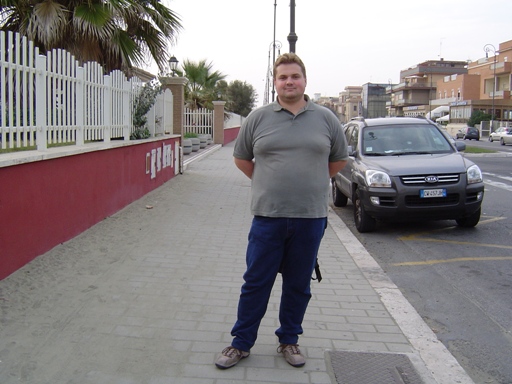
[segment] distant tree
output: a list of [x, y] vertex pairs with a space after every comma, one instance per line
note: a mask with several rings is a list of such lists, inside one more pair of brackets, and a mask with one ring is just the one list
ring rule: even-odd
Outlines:
[[226, 110], [240, 115], [246, 117], [254, 108], [256, 104], [257, 94], [255, 90], [252, 85], [246, 83], [239, 80], [235, 80], [229, 84], [227, 88], [227, 97]]
[[483, 121], [488, 121], [492, 120], [492, 115], [484, 112], [480, 110], [476, 110], [472, 112], [471, 116], [468, 121], [467, 125], [473, 127], [478, 124], [479, 124]]
[[185, 101], [189, 108], [206, 108], [213, 109], [213, 101], [219, 99], [217, 84], [218, 82], [223, 80], [227, 76], [218, 71], [213, 71], [213, 64], [202, 60], [197, 63], [189, 60], [185, 60], [182, 66], [183, 71], [177, 70], [178, 75], [186, 77], [188, 82], [185, 88]]
[[173, 44], [182, 26], [178, 15], [162, 4], [160, 0], [0, 0], [0, 30], [17, 32], [33, 41], [43, 54], [53, 49], [60, 48], [67, 50], [80, 62], [95, 61], [99, 63], [108, 71], [118, 68], [127, 72], [134, 66], [141, 66], [146, 63], [148, 57], [152, 57], [161, 71], [166, 67], [168, 56], [168, 45]]

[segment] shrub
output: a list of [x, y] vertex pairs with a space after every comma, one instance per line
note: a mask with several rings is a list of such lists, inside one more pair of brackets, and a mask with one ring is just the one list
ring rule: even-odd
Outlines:
[[187, 132], [184, 134], [184, 138], [197, 138], [198, 136], [198, 134], [194, 132]]
[[492, 120], [492, 118], [491, 114], [486, 113], [480, 110], [476, 110], [472, 112], [471, 116], [468, 121], [467, 125], [473, 127], [477, 124], [479, 124], [483, 121], [488, 121]]
[[147, 83], [142, 88], [138, 95], [134, 98], [132, 113], [134, 129], [130, 137], [132, 139], [142, 139], [150, 137], [150, 133], [147, 127], [147, 114], [151, 108], [155, 103], [157, 95], [162, 91], [161, 87], [151, 83]]

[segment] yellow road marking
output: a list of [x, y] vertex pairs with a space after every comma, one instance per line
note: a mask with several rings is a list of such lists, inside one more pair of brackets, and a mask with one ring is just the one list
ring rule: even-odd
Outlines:
[[[437, 229], [430, 231], [421, 232], [397, 238], [397, 240], [406, 241], [421, 241], [445, 243], [451, 244], [464, 245], [505, 249], [512, 249], [512, 246], [508, 245], [504, 245], [472, 242], [451, 240], [446, 240], [427, 237], [423, 237], [431, 233], [445, 231], [448, 229], [454, 229], [458, 227], [454, 226], [453, 227]], [[512, 256], [501, 256], [499, 257], [467, 257], [447, 259], [437, 260], [415, 261], [389, 264], [393, 266], [408, 266], [431, 265], [442, 263], [448, 263], [466, 261], [489, 261], [512, 260]], [[479, 222], [480, 225], [506, 219], [505, 217], [490, 217]]]
[[508, 260], [512, 260], [512, 256], [504, 256], [500, 257], [465, 257], [448, 259], [438, 260], [432, 260], [420, 261], [408, 262], [396, 263], [390, 264], [393, 266], [413, 266], [428, 265], [432, 265], [442, 263], [447, 263], [467, 261], [493, 261]]
[[[504, 245], [479, 243], [475, 242], [460, 241], [439, 239], [427, 237], [422, 236], [436, 232], [442, 232], [448, 229], [454, 229], [458, 227], [456, 226], [446, 228], [442, 228], [429, 231], [415, 233], [407, 236], [398, 237], [397, 240], [406, 241], [424, 241], [446, 243], [462, 245], [472, 245], [486, 247], [490, 247], [508, 249], [512, 249], [512, 246]], [[491, 217], [487, 219], [480, 221], [480, 225], [506, 219], [505, 217]]]

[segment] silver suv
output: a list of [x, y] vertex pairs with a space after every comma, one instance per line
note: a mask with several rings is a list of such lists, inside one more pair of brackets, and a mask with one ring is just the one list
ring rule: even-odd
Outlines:
[[455, 220], [460, 227], [473, 227], [479, 222], [484, 192], [482, 174], [478, 166], [458, 152], [465, 149], [465, 144], [459, 141], [452, 145], [436, 124], [424, 118], [395, 117], [370, 119], [357, 118], [348, 123], [344, 128], [349, 150], [348, 164], [332, 180], [332, 193], [334, 206], [345, 207], [349, 199], [353, 202], [355, 226], [359, 232], [367, 232], [375, 230], [377, 220], [403, 221], [408, 220]]

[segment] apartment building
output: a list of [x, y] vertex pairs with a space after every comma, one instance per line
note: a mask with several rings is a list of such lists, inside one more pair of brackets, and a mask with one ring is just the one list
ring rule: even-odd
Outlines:
[[496, 51], [491, 44], [486, 56], [468, 64], [468, 74], [458, 78], [448, 78], [438, 84], [440, 96], [451, 95], [453, 100], [449, 100], [450, 110], [450, 123], [466, 123], [473, 111], [480, 110], [493, 116], [496, 125], [506, 121], [509, 125], [512, 121], [512, 98], [511, 94], [512, 82], [512, 39], [500, 44]]
[[363, 86], [346, 86], [344, 91], [340, 93], [339, 97], [340, 101], [340, 121], [345, 124], [355, 117], [362, 116], [362, 96]]
[[[497, 50], [491, 45], [486, 45], [486, 56], [473, 62], [469, 61], [429, 60], [400, 71], [400, 84], [374, 84], [368, 83], [361, 86], [348, 86], [340, 93], [338, 109], [341, 122], [347, 122], [355, 116], [376, 117], [384, 115], [391, 116], [415, 116], [419, 115], [437, 117], [435, 111], [442, 110], [444, 114], [447, 106], [449, 110], [449, 124], [466, 124], [474, 110], [480, 110], [494, 116], [494, 126], [512, 124], [512, 40], [500, 43]], [[383, 88], [385, 88], [385, 97], [381, 94]], [[444, 115], [443, 120], [448, 118]], [[383, 111], [383, 101], [385, 106]]]
[[388, 84], [383, 84], [367, 83], [362, 86], [362, 116], [365, 118], [371, 118], [384, 117], [387, 115], [387, 111], [386, 104], [390, 99], [390, 95], [386, 94], [386, 91]]
[[442, 59], [438, 60], [429, 60], [404, 70], [400, 71], [400, 83], [387, 88], [387, 93], [391, 94], [390, 101], [387, 106], [391, 116], [410, 116], [425, 115], [435, 108], [443, 104], [436, 100], [436, 90], [437, 82], [447, 76], [466, 74], [468, 71], [466, 61], [450, 61]]

